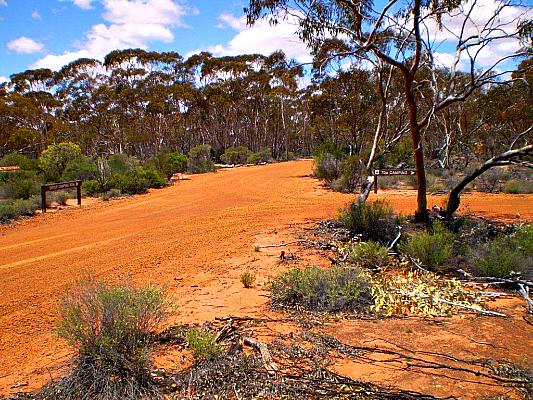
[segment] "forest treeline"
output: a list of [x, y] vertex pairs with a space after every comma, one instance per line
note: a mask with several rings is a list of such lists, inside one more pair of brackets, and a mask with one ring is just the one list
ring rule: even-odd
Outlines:
[[[137, 49], [112, 51], [102, 62], [90, 59], [78, 59], [57, 72], [46, 69], [31, 70], [12, 75], [11, 80], [0, 87], [0, 156], [14, 152], [37, 158], [51, 143], [76, 142], [86, 156], [95, 157], [122, 153], [146, 161], [163, 151], [186, 153], [199, 144], [211, 145], [213, 160], [218, 161], [226, 149], [243, 146], [256, 153], [267, 147], [275, 159], [287, 159], [290, 153], [307, 157], [321, 148], [364, 159], [369, 151], [382, 106], [378, 71], [354, 66], [324, 73], [302, 67], [279, 51], [268, 56], [248, 55], [232, 57], [215, 57], [206, 52], [185, 59], [177, 53], [157, 53]], [[509, 148], [518, 133], [531, 126], [533, 118], [532, 59], [524, 59], [508, 84], [480, 88], [468, 98], [434, 114], [426, 131], [426, 163], [443, 168], [462, 168]], [[378, 143], [380, 157], [375, 162], [376, 166], [393, 166], [412, 162], [412, 149], [407, 132], [407, 118], [401, 77], [392, 72], [388, 88], [386, 128], [394, 139], [393, 143]], [[447, 69], [437, 69], [437, 78], [445, 82], [449, 78]], [[421, 84], [416, 93], [423, 108], [425, 87]]]

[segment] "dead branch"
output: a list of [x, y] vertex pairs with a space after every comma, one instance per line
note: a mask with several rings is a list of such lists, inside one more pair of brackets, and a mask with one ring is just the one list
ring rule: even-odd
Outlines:
[[246, 344], [259, 351], [261, 355], [262, 361], [265, 368], [270, 375], [274, 375], [278, 369], [272, 358], [267, 346], [267, 345], [261, 342], [250, 337], [243, 337], [242, 339], [244, 344]]
[[519, 283], [517, 285], [518, 287], [518, 291], [526, 301], [528, 305], [528, 311], [529, 313], [533, 313], [533, 301], [529, 296], [529, 287], [522, 285], [524, 284]]
[[284, 243], [286, 242], [282, 242], [278, 244], [268, 244], [270, 245], [257, 246], [261, 249], [262, 248], [284, 247], [293, 244], [309, 242], [311, 242], [307, 239], [298, 239], [300, 240], [295, 240], [290, 242]]

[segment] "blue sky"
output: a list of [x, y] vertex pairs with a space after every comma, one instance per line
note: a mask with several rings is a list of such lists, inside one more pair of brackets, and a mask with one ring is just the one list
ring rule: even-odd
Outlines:
[[[253, 27], [246, 26], [243, 10], [248, 0], [0, 0], [0, 83], [12, 74], [32, 68], [46, 67], [55, 70], [80, 57], [96, 58], [101, 59], [112, 50], [123, 48], [141, 48], [158, 51], [176, 51], [185, 56], [204, 50], [211, 51], [215, 56], [257, 53], [269, 54], [274, 51], [281, 49], [290, 57], [300, 62], [310, 62], [310, 57], [306, 47], [294, 34], [296, 27], [288, 20], [272, 28], [266, 21], [260, 21]], [[462, 17], [446, 20], [449, 31], [437, 31], [434, 24], [429, 24], [428, 31], [437, 43], [435, 55], [436, 62], [449, 66], [454, 61], [454, 34], [460, 30]], [[500, 57], [519, 48], [517, 41], [504, 39], [484, 49], [478, 57], [478, 67], [489, 66]], [[467, 35], [478, 30], [494, 11], [498, 0], [467, 0], [462, 11], [465, 16], [470, 4], [475, 4], [476, 10], [472, 13], [479, 20], [467, 27]], [[533, 17], [533, 9], [512, 7], [504, 10], [501, 16], [515, 22], [504, 27], [511, 28], [516, 25], [516, 17], [525, 13]], [[459, 68], [467, 66], [463, 53]], [[526, 4], [533, 4], [533, 0], [524, 0]]]
[[0, 77], [8, 77], [12, 74], [31, 68], [44, 67], [55, 69], [79, 57], [100, 58], [113, 49], [136, 47], [159, 51], [176, 51], [185, 56], [199, 50], [208, 50], [218, 55], [258, 52], [271, 52], [283, 47], [291, 57], [302, 59], [308, 58], [305, 47], [292, 36], [293, 27], [282, 27], [275, 30], [264, 23], [252, 29], [246, 27], [243, 15], [243, 7], [248, 3], [236, 0], [122, 0], [0, 0]]

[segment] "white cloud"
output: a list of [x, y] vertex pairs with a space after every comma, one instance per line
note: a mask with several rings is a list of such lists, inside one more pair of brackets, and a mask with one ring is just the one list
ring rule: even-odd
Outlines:
[[[67, 51], [59, 55], [49, 54], [37, 61], [32, 67], [42, 68], [59, 69], [64, 65], [81, 57], [101, 59], [112, 50], [130, 48], [147, 48], [151, 42], [158, 41], [169, 43], [175, 39], [171, 28], [180, 27], [186, 27], [184, 20], [185, 16], [196, 11], [175, 0], [99, 0], [104, 8], [103, 18], [107, 22], [94, 25], [86, 35], [84, 39], [76, 44], [77, 50]], [[91, 6], [91, 2], [84, 1], [85, 5]]]
[[276, 26], [271, 26], [267, 20], [261, 20], [251, 27], [247, 26], [245, 16], [237, 17], [231, 14], [222, 14], [218, 17], [220, 22], [216, 27], [223, 28], [228, 27], [238, 32], [227, 44], [219, 44], [203, 49], [198, 49], [189, 53], [189, 55], [205, 50], [210, 52], [217, 56], [234, 56], [244, 54], [255, 54], [260, 53], [266, 55], [278, 50], [283, 50], [288, 58], [296, 59], [299, 62], [310, 62], [312, 58], [305, 44], [300, 40], [296, 34], [297, 27], [295, 18], [288, 18], [279, 22]]
[[34, 10], [31, 15], [32, 19], [37, 20], [41, 20], [41, 16], [39, 12], [36, 10]]
[[44, 48], [43, 44], [25, 36], [22, 36], [9, 42], [7, 45], [8, 50], [21, 54], [31, 54], [40, 52]]
[[95, 0], [73, 0], [73, 3], [80, 8], [86, 10], [93, 8], [92, 3]]
[[6, 0], [0, 0], [0, 6], [6, 6], [8, 5]]
[[2, 76], [1, 76], [0, 77], [0, 84], [7, 82], [11, 81], [6, 77]]

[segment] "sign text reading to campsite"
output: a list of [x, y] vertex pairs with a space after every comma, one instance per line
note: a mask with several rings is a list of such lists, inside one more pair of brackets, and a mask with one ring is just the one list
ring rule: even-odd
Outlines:
[[81, 179], [76, 181], [63, 182], [59, 183], [47, 184], [41, 186], [41, 208], [43, 213], [46, 212], [46, 192], [51, 191], [63, 190], [67, 190], [72, 188], [76, 188], [77, 192], [77, 204], [81, 206], [81, 189], [82, 183]]
[[377, 193], [378, 189], [378, 176], [391, 176], [398, 175], [407, 176], [416, 175], [416, 169], [375, 169], [374, 172], [374, 192]]
[[20, 170], [20, 167], [17, 165], [13, 165], [15, 166], [0, 166], [0, 172], [16, 171]]
[[375, 170], [374, 171], [374, 175], [377, 176], [382, 176], [401, 175], [415, 175], [417, 170], [413, 169], [377, 169]]

